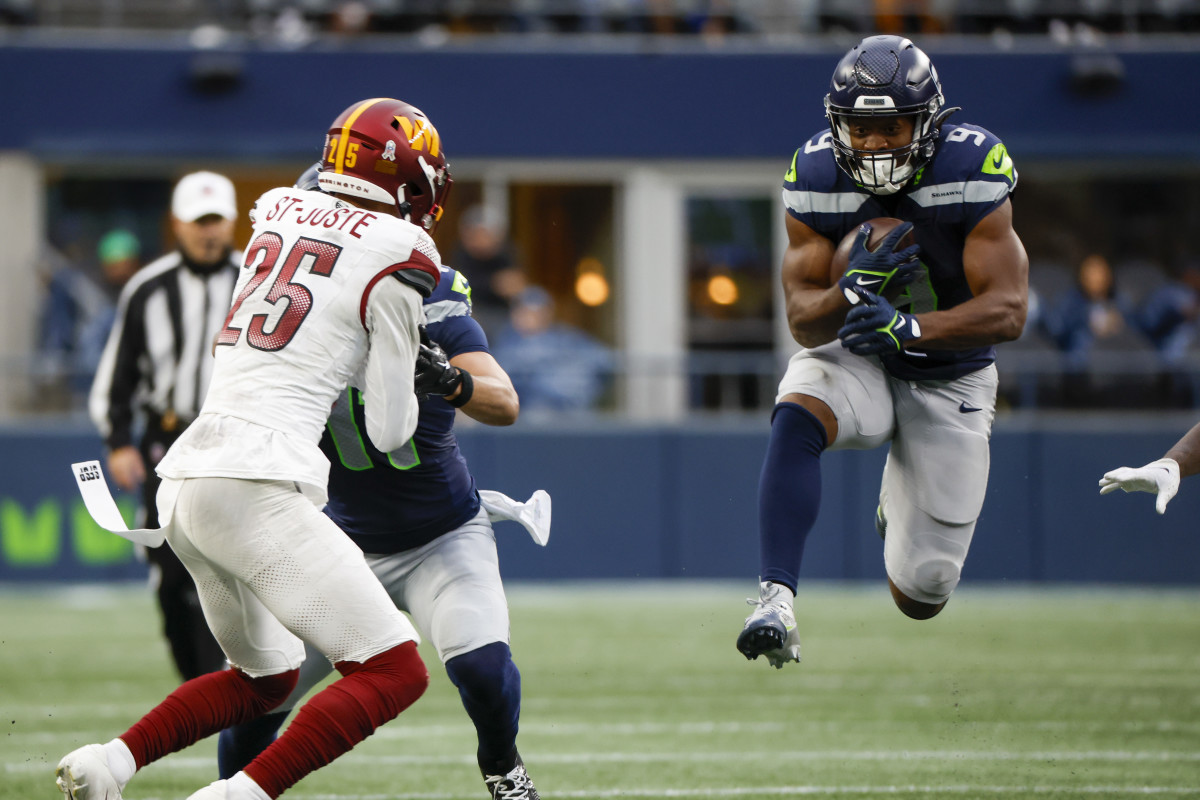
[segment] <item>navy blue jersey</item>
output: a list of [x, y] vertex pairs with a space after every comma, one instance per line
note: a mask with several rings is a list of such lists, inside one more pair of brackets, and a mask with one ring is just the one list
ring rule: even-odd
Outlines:
[[[945, 124], [934, 157], [896, 195], [877, 196], [860, 187], [835, 164], [829, 129], [815, 136], [797, 150], [784, 180], [783, 199], [789, 214], [836, 244], [860, 223], [876, 217], [894, 217], [914, 223], [914, 231], [928, 279], [916, 282], [895, 303], [914, 314], [953, 307], [973, 297], [964, 273], [962, 257], [966, 238], [979, 221], [1004, 203], [1017, 183], [1017, 173], [1003, 143], [992, 134], [979, 126]], [[884, 367], [894, 376], [906, 380], [955, 378], [994, 362], [993, 346], [952, 351], [930, 350], [920, 354], [905, 353], [883, 356]]]
[[[348, 388], [335, 402], [320, 445], [330, 462], [329, 501], [325, 511], [365, 553], [394, 553], [418, 547], [464, 524], [477, 514], [480, 506], [475, 482], [458, 447], [453, 428], [456, 411], [442, 397], [429, 397], [420, 401], [419, 421], [414, 435], [406, 445], [389, 453], [380, 452], [365, 435], [364, 406], [358, 389]], [[488, 352], [486, 335], [470, 314], [470, 286], [463, 275], [442, 265], [439, 286], [423, 304], [429, 337], [442, 346], [450, 357], [467, 352]]]

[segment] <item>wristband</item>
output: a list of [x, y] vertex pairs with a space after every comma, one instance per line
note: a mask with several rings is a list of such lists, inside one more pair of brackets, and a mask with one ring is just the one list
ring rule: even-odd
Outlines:
[[459, 394], [452, 399], [446, 397], [446, 402], [450, 404], [452, 407], [459, 408], [469, 402], [473, 393], [473, 380], [471, 374], [464, 369], [458, 368], [461, 379], [460, 390]]

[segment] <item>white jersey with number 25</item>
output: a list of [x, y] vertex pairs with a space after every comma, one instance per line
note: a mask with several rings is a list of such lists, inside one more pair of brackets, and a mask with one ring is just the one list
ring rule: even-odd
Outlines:
[[317, 445], [334, 401], [351, 380], [363, 390], [368, 437], [384, 453], [399, 447], [414, 433], [418, 412], [413, 383], [423, 299], [415, 285], [430, 290], [436, 285], [440, 258], [431, 239], [422, 229], [398, 218], [370, 212], [320, 192], [280, 188], [262, 194], [250, 215], [254, 226], [225, 326], [217, 338], [214, 374], [200, 416], [171, 448], [156, 470], [165, 479], [213, 476], [294, 481], [317, 504], [325, 503], [329, 463]]

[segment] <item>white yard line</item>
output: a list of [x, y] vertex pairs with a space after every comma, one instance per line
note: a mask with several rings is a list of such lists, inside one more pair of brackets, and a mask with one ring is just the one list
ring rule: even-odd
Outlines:
[[[909, 727], [911, 723], [903, 721], [856, 721], [852, 723], [824, 722], [755, 722], [703, 721], [664, 723], [650, 722], [606, 723], [522, 721], [521, 732], [525, 737], [546, 736], [688, 736], [754, 734], [780, 733], [798, 736], [813, 732], [835, 734], [848, 729], [878, 731]], [[928, 731], [950, 728], [962, 732], [1017, 731], [1061, 731], [1079, 734], [1114, 732], [1200, 733], [1200, 722], [1169, 720], [1112, 722], [1102, 721], [1032, 720], [1026, 722], [937, 722], [925, 724]], [[474, 741], [475, 732], [465, 714], [461, 723], [449, 724], [407, 725], [402, 719], [381, 728], [372, 736], [373, 740], [414, 740], [425, 741], [441, 737], [452, 738], [466, 737]], [[64, 746], [95, 736], [96, 725], [85, 732], [69, 731], [52, 733], [43, 731], [24, 735], [22, 740], [28, 743], [47, 744], [60, 743]], [[120, 706], [105, 706], [106, 710], [120, 710]]]
[[[876, 731], [910, 727], [911, 723], [904, 721], [804, 722], [735, 722], [725, 721], [596, 723], [578, 722], [550, 722], [542, 720], [521, 723], [521, 733], [528, 736], [593, 735], [597, 736], [666, 735], [694, 736], [709, 735], [781, 733], [800, 735], [815, 731], [834, 733], [848, 729]], [[1200, 733], [1200, 722], [1170, 720], [1113, 722], [1103, 721], [1031, 720], [1024, 722], [1005, 721], [939, 722], [926, 723], [927, 729], [952, 728], [957, 731], [1025, 730], [1100, 733], [1110, 731], [1133, 732]], [[372, 739], [423, 740], [439, 737], [475, 736], [474, 730], [464, 714], [461, 724], [408, 725], [401, 719], [379, 729]], [[89, 716], [126, 717], [145, 710], [145, 705], [110, 705], [89, 706]], [[17, 704], [5, 707], [5, 714], [20, 718], [62, 713], [62, 709], [48, 706], [21, 706]], [[25, 735], [26, 740], [35, 742], [74, 741], [80, 738], [78, 734], [69, 731], [60, 733], [38, 732]]]
[[[776, 750], [765, 751], [614, 752], [538, 753], [531, 751], [526, 755], [530, 763], [559, 764], [619, 763], [687, 763], [720, 761], [737, 762], [778, 760], [844, 762], [918, 761], [971, 762], [1007, 761], [1014, 762], [1086, 762], [1117, 763], [1140, 762], [1200, 762], [1200, 752], [1196, 751], [952, 751], [930, 750], [917, 751], [895, 750]], [[396, 755], [350, 752], [337, 759], [338, 764], [376, 764], [417, 766], [421, 765], [474, 764], [474, 756], [470, 753], [439, 755]], [[211, 758], [170, 756], [152, 768], [182, 771], [212, 770], [215, 764]], [[49, 762], [24, 761], [2, 765], [6, 772], [34, 772], [49, 768]]]

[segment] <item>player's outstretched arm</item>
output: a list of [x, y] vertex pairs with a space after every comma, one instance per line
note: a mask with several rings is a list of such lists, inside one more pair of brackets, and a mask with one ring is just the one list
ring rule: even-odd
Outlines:
[[1181, 478], [1200, 473], [1200, 422], [1192, 428], [1158, 460], [1139, 468], [1122, 467], [1106, 473], [1099, 481], [1101, 495], [1120, 489], [1125, 492], [1140, 491], [1157, 494], [1156, 511], [1160, 514], [1164, 513], [1169, 502], [1177, 493]]
[[966, 239], [963, 254], [964, 271], [973, 294], [972, 299], [951, 308], [917, 315], [922, 332], [921, 347], [927, 349], [962, 349], [992, 345], [1018, 338], [1024, 329], [1028, 300], [1028, 258], [1024, 247], [1012, 226], [1011, 202], [1006, 201], [978, 223]]
[[789, 328], [794, 339], [804, 347], [814, 347], [833, 341], [844, 322], [850, 304], [839, 287], [830, 281], [830, 267], [836, 244], [788, 214], [785, 219], [788, 242], [782, 265], [782, 277]]
[[1180, 477], [1186, 477], [1200, 473], [1200, 423], [1197, 423], [1174, 445], [1166, 452], [1165, 457], [1170, 458], [1179, 463]]
[[[450, 358], [440, 344], [431, 339], [426, 328], [422, 326], [420, 330], [421, 342], [416, 362], [415, 379], [416, 395], [421, 399], [431, 396], [439, 396], [474, 419], [488, 425], [505, 426], [515, 423], [519, 410], [518, 397], [508, 375], [487, 351], [462, 350]], [[459, 324], [475, 328], [481, 338], [484, 334], [476, 322], [467, 316], [456, 318]]]
[[464, 352], [449, 359], [452, 365], [470, 373], [473, 379], [473, 391], [470, 400], [460, 407], [463, 412], [477, 421], [488, 425], [505, 426], [515, 423], [519, 412], [519, 399], [508, 375], [491, 354], [484, 352]]

